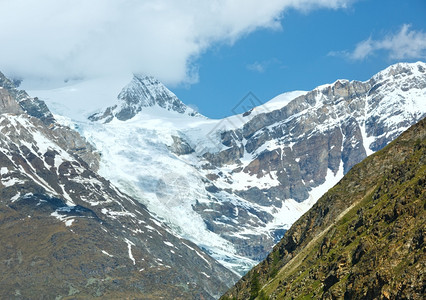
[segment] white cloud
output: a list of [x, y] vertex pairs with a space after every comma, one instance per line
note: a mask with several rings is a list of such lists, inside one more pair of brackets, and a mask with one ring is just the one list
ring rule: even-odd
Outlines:
[[260, 61], [256, 61], [253, 63], [245, 65], [248, 70], [260, 73], [264, 73], [267, 69], [274, 65], [281, 68], [285, 67], [283, 66], [281, 61], [275, 58], [272, 58], [272, 59]]
[[[410, 25], [404, 23], [399, 32], [385, 36], [383, 39], [375, 40], [370, 37], [370, 38], [359, 43], [357, 45], [353, 51], [349, 53], [345, 53], [348, 57], [354, 60], [362, 60], [374, 54], [379, 51], [385, 51], [390, 59], [417, 59], [426, 57], [426, 33], [421, 31], [410, 30]], [[329, 54], [332, 55], [337, 54], [334, 52]]]
[[266, 65], [263, 63], [257, 61], [251, 64], [248, 64], [246, 67], [248, 70], [253, 71], [260, 73], [264, 73], [266, 68]]
[[126, 73], [131, 72], [153, 74], [168, 84], [197, 81], [198, 75], [196, 60], [209, 46], [217, 42], [233, 43], [239, 38], [261, 28], [281, 29], [282, 12], [290, 8], [306, 11], [319, 8], [329, 8], [336, 9], [345, 7], [354, 0], [271, 0], [267, 1], [247, 0], [105, 0], [0, 0], [0, 9], [2, 13], [0, 20], [0, 70], [8, 74], [26, 78], [37, 78], [41, 77], [60, 79], [76, 77], [93, 77], [115, 73]]

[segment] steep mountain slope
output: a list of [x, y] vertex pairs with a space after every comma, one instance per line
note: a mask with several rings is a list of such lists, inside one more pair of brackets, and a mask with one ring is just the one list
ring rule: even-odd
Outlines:
[[426, 231], [426, 119], [423, 119], [382, 150], [376, 153], [351, 169], [339, 183], [325, 194], [316, 204], [293, 225], [265, 260], [244, 276], [222, 299], [303, 299], [307, 298], [326, 299], [423, 299], [425, 293], [424, 274], [426, 267], [426, 248], [424, 242]]
[[[142, 204], [122, 193], [108, 181], [94, 172], [98, 158], [91, 147], [75, 132], [56, 123], [54, 119], [37, 118], [33, 116], [46, 116], [48, 111], [32, 111], [32, 116], [25, 112], [28, 108], [27, 103], [42, 103], [17, 90], [0, 74], [4, 84], [0, 89], [0, 239], [2, 246], [0, 250], [0, 298], [23, 298], [93, 297], [120, 298], [125, 297], [151, 299], [167, 298], [186, 299], [214, 299], [237, 277], [200, 250], [196, 245], [172, 234], [170, 230], [150, 214]], [[21, 101], [16, 95], [25, 95], [26, 102]], [[75, 153], [86, 153], [84, 160]]]

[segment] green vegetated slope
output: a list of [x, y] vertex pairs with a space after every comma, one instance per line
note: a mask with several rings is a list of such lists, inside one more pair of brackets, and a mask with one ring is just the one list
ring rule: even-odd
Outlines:
[[305, 214], [295, 223], [264, 261], [249, 272], [230, 290], [220, 299], [414, 299], [422, 299], [426, 293], [424, 274], [426, 270], [426, 249], [424, 243], [426, 228], [426, 197], [425, 193], [426, 155], [426, 119], [423, 119], [382, 150], [369, 157], [355, 167], [334, 187], [330, 190]]

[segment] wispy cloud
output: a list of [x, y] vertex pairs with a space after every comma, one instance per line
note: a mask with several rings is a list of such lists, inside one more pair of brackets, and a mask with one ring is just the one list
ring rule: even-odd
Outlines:
[[182, 0], [146, 0], [142, 1], [126, 0], [40, 0], [36, 1], [20, 0], [0, 0], [0, 11], [4, 12], [0, 19], [0, 68], [3, 72], [25, 78], [40, 77], [61, 79], [77, 77], [91, 77], [131, 72], [153, 74], [168, 84], [197, 82], [198, 74], [195, 59], [215, 43], [233, 43], [241, 37], [261, 28], [280, 29], [283, 13], [290, 9], [309, 11], [320, 8], [338, 9], [346, 7], [355, 0], [272, 0], [268, 1], [250, 0], [202, 0], [198, 1]]
[[354, 60], [363, 60], [381, 51], [384, 51], [389, 59], [395, 59], [399, 60], [404, 59], [421, 59], [426, 57], [426, 33], [422, 31], [411, 30], [411, 25], [405, 23], [398, 32], [386, 35], [381, 39], [374, 39], [371, 37], [357, 44], [353, 51], [333, 51], [328, 54], [331, 56], [344, 56]]
[[266, 67], [264, 63], [258, 62], [256, 60], [256, 62], [246, 65], [246, 68], [251, 71], [254, 71], [260, 73], [264, 73], [266, 68]]
[[285, 67], [283, 66], [281, 61], [275, 58], [272, 58], [272, 59], [260, 61], [256, 61], [252, 63], [246, 65], [246, 69], [252, 71], [260, 73], [263, 73], [267, 71], [267, 69], [271, 67], [272, 66], [277, 66], [281, 68]]

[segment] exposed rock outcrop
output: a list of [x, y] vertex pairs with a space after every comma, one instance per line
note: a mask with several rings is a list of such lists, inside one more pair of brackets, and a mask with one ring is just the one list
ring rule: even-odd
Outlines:
[[53, 132], [51, 138], [63, 148], [73, 154], [77, 154], [92, 170], [97, 171], [99, 167], [100, 156], [93, 146], [88, 143], [79, 133], [67, 127], [61, 125], [56, 122], [52, 114], [44, 102], [36, 98], [31, 98], [25, 91], [17, 89], [12, 82], [1, 73], [0, 74], [0, 96], [1, 100], [0, 105], [0, 113], [9, 113], [17, 115], [26, 114], [42, 122], [48, 129], [40, 129], [45, 131], [48, 130]]

